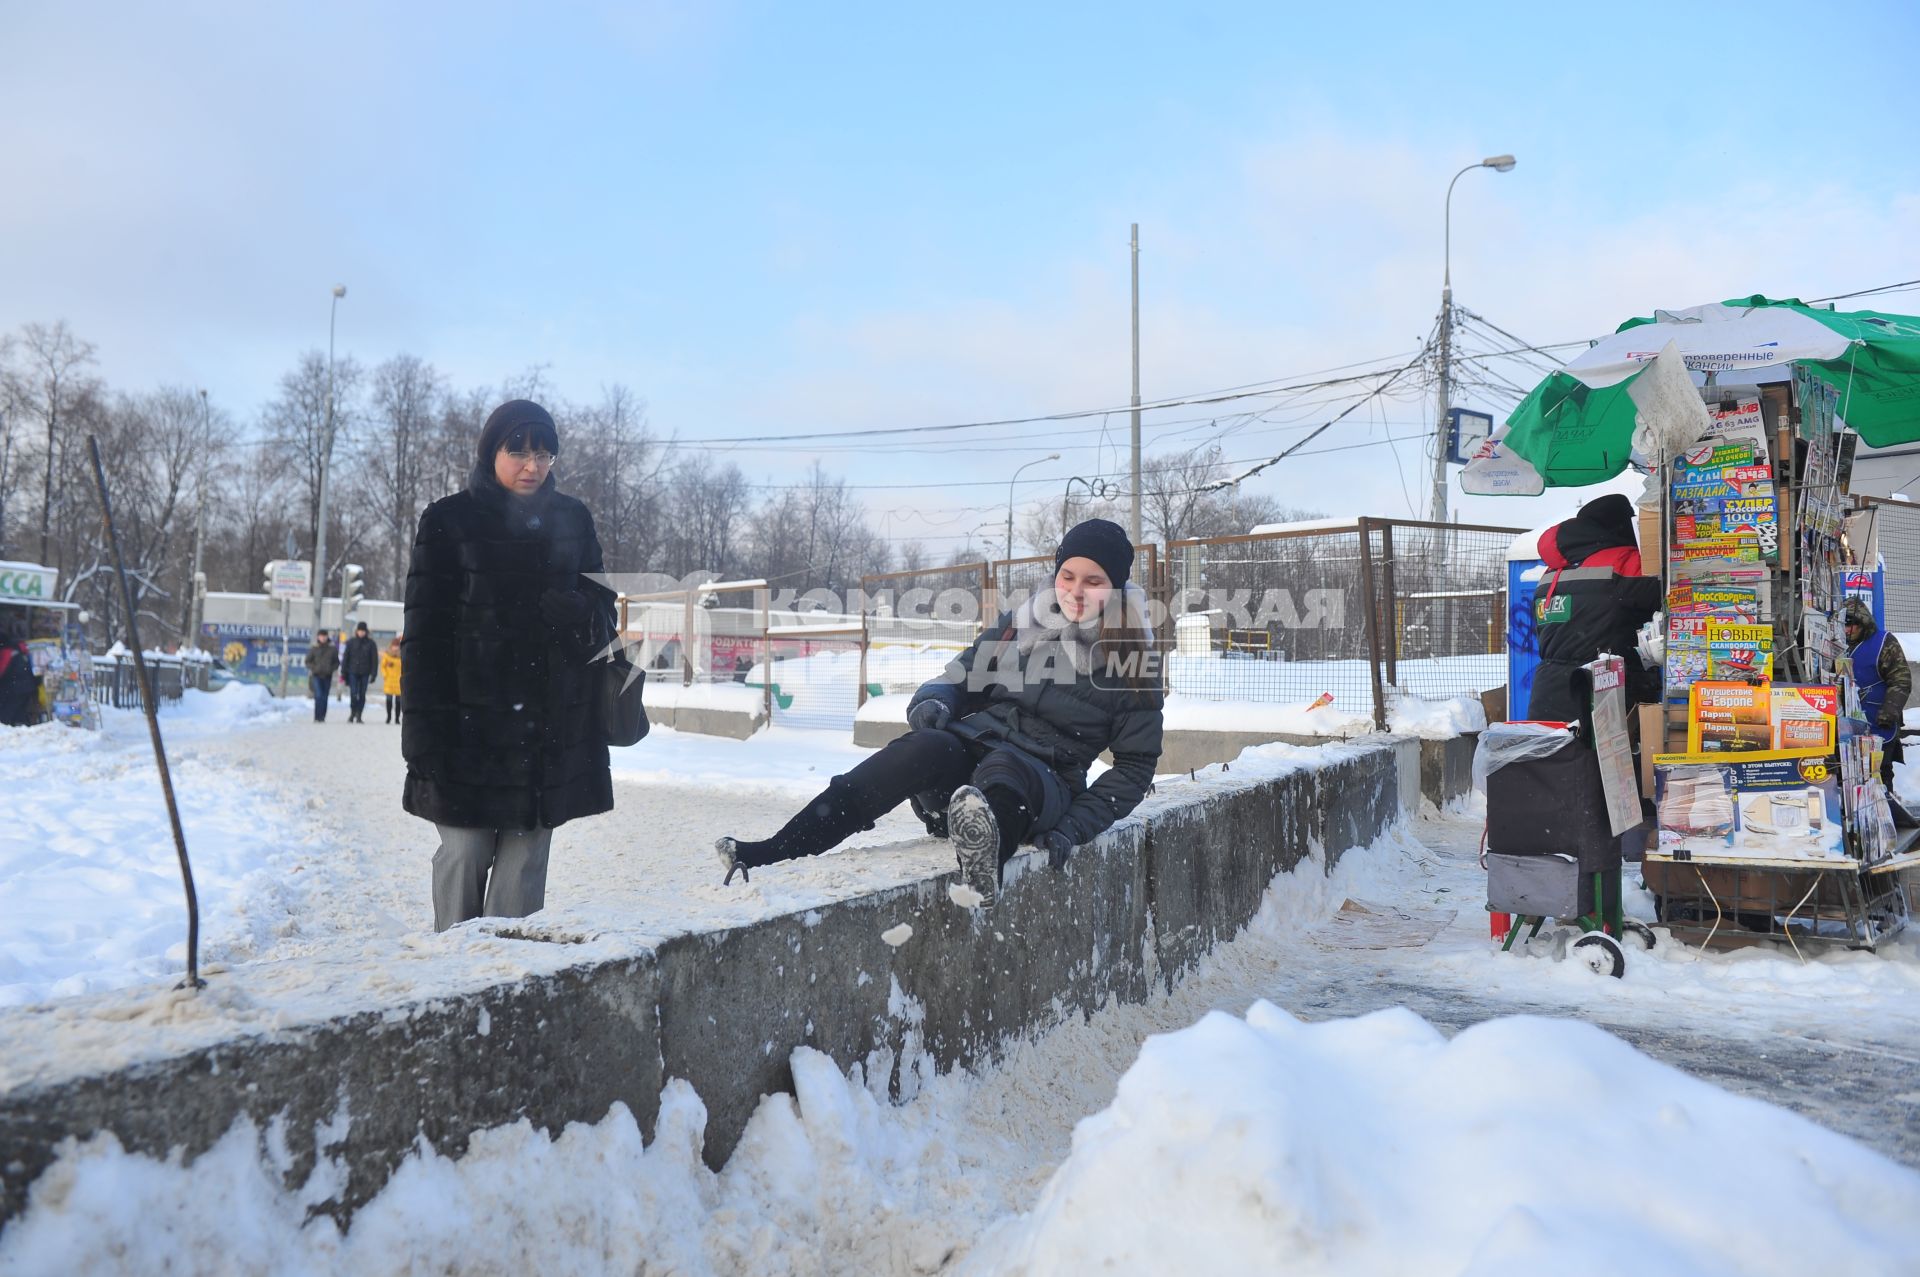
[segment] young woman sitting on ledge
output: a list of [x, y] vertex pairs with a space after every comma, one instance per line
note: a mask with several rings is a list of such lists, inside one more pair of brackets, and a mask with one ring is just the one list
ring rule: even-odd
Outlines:
[[[1003, 865], [1024, 840], [1047, 850], [1053, 868], [1062, 869], [1072, 848], [1087, 843], [1134, 809], [1149, 790], [1162, 744], [1162, 701], [1143, 592], [1128, 583], [1135, 552], [1120, 526], [1099, 518], [1076, 525], [1058, 545], [1054, 580], [1012, 614], [1004, 614], [939, 677], [919, 688], [908, 706], [909, 731], [831, 783], [776, 833], [761, 842], [722, 837], [715, 846], [729, 881], [753, 868], [827, 851], [907, 800], [933, 834], [951, 838], [963, 880], [988, 905], [996, 895]], [[1115, 765], [1089, 786], [1087, 767], [1109, 749]]]

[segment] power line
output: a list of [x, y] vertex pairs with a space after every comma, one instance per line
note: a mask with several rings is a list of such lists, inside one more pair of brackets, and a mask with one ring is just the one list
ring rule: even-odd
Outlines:
[[1920, 287], [1920, 279], [1895, 283], [1809, 300], [1809, 305], [1852, 298], [1907, 291]]
[[[786, 443], [835, 438], [869, 438], [888, 435], [939, 433], [980, 429], [998, 426], [1025, 425], [1084, 419], [1120, 412], [1132, 412], [1132, 405], [1118, 408], [1111, 407], [1066, 411], [1057, 413], [920, 426], [711, 438], [694, 441], [705, 445], [737, 443]], [[1384, 369], [1371, 372], [1289, 385], [1279, 385], [1286, 377], [1248, 385], [1264, 385], [1264, 389], [1213, 392], [1189, 397], [1160, 399], [1140, 405], [1142, 411], [1230, 402], [1280, 393], [1324, 388], [1367, 381], [1386, 374]]]
[[[1423, 430], [1412, 434], [1406, 434], [1358, 443], [1339, 445], [1324, 448], [1303, 450], [1290, 454], [1299, 457], [1325, 455], [1375, 447], [1396, 445], [1401, 442], [1425, 440], [1430, 433]], [[1216, 490], [1215, 484], [1209, 484], [1192, 488], [1167, 490], [1165, 495], [1189, 495]], [[972, 534], [950, 533], [897, 539], [926, 540], [963, 540]], [[997, 504], [991, 506], [965, 507], [967, 513], [955, 516], [961, 518], [976, 513], [996, 513], [1004, 507]], [[1246, 464], [1251, 459], [1223, 461], [1225, 465]], [[1112, 473], [1117, 476], [1123, 472], [1117, 470]]]
[[1257, 475], [1266, 469], [1299, 452], [1302, 444], [1310, 441], [1362, 406], [1373, 401], [1388, 389], [1393, 383], [1420, 363], [1426, 357], [1425, 347], [1375, 390], [1308, 434], [1301, 440], [1272, 458], [1260, 462], [1252, 468], [1233, 478], [1217, 481], [1195, 491], [1211, 491], [1235, 485]]

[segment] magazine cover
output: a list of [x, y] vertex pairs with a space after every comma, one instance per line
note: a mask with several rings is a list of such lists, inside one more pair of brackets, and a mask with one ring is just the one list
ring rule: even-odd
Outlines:
[[1772, 751], [1739, 755], [1683, 754], [1656, 756], [1654, 770], [1660, 853], [1758, 859], [1845, 858], [1839, 780], [1825, 753]]

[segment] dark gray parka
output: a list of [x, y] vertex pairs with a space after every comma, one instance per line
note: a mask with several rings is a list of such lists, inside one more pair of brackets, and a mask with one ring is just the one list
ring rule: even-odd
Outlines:
[[[1150, 789], [1162, 746], [1162, 696], [1155, 688], [1133, 689], [1074, 670], [1050, 644], [1028, 654], [1020, 651], [1009, 612], [913, 696], [908, 708], [933, 699], [948, 705], [954, 719], [946, 729], [973, 743], [1014, 745], [1050, 767], [1068, 786], [1075, 796], [1058, 827], [1078, 846], [1090, 841], [1137, 807]], [[1086, 780], [1089, 763], [1110, 749], [1115, 764], [1089, 787]]]

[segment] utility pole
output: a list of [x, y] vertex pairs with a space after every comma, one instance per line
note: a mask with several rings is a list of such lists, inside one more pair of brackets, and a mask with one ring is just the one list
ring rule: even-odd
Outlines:
[[1132, 277], [1131, 300], [1132, 361], [1131, 394], [1131, 519], [1129, 534], [1135, 545], [1142, 540], [1142, 469], [1141, 446], [1139, 300], [1139, 248], [1138, 223], [1131, 225], [1131, 273]]
[[335, 323], [338, 301], [346, 295], [346, 286], [334, 285], [330, 310], [327, 379], [319, 467], [319, 478], [315, 540], [314, 592], [312, 630], [316, 636], [323, 623], [324, 585], [327, 576], [326, 549], [328, 506], [328, 479], [335, 424], [334, 385], [334, 357]]
[[1446, 447], [1449, 422], [1451, 383], [1451, 331], [1453, 327], [1450, 276], [1450, 204], [1454, 186], [1465, 173], [1481, 168], [1503, 173], [1511, 171], [1517, 162], [1511, 153], [1487, 158], [1462, 168], [1449, 182], [1444, 203], [1443, 288], [1439, 321], [1439, 357], [1437, 409], [1431, 516], [1432, 522], [1444, 524], [1447, 520], [1448, 494], [1447, 454]]
[[1448, 508], [1447, 438], [1450, 395], [1452, 305], [1450, 280], [1444, 285], [1438, 323], [1439, 332], [1435, 453], [1430, 518], [1436, 523], [1446, 523]]

